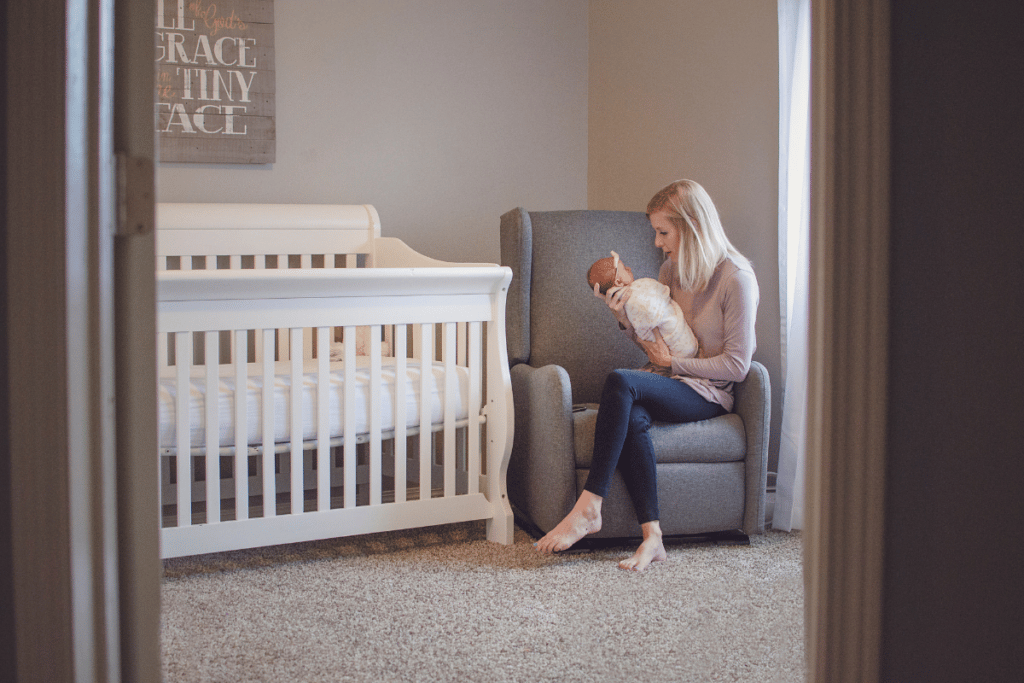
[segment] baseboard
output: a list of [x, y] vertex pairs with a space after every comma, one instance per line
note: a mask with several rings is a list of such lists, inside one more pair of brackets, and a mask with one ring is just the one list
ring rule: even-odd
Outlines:
[[[699, 534], [675, 534], [663, 536], [663, 544], [668, 545], [697, 544], [732, 545], [749, 545], [750, 543], [748, 535], [739, 530], [731, 530], [729, 531], [711, 532]], [[635, 548], [642, 540], [641, 536], [630, 537], [584, 538], [575, 544], [565, 552], [590, 552], [620, 547], [626, 547]]]

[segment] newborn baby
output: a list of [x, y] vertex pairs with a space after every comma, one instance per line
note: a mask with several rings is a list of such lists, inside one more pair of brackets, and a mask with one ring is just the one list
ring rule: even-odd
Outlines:
[[654, 329], [658, 329], [667, 345], [672, 356], [676, 358], [689, 358], [697, 355], [698, 341], [687, 323], [679, 306], [671, 297], [669, 287], [651, 278], [634, 279], [631, 269], [620, 260], [617, 253], [612, 251], [612, 256], [599, 259], [588, 270], [587, 279], [591, 289], [597, 284], [602, 294], [614, 287], [629, 287], [630, 294], [624, 305], [624, 310], [638, 337], [647, 341], [655, 341]]

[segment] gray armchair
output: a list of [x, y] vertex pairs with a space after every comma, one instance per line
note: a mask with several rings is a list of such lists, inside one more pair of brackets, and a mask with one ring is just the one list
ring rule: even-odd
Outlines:
[[[663, 257], [653, 245], [653, 231], [644, 213], [597, 211], [528, 212], [520, 208], [501, 216], [501, 262], [514, 272], [507, 300], [507, 338], [515, 411], [515, 433], [507, 480], [510, 502], [521, 524], [535, 532], [549, 532], [571, 509], [586, 482], [591, 456], [598, 402], [606, 375], [613, 369], [641, 367], [648, 359], [624, 334], [619, 334], [605, 305], [588, 291], [585, 275], [590, 263], [615, 249], [638, 277], [656, 277]], [[721, 532], [764, 533], [770, 394], [769, 378], [763, 365], [753, 362], [746, 380], [735, 387], [735, 412], [714, 419], [686, 424], [657, 424], [650, 430], [657, 458], [658, 491], [664, 535], [703, 535]], [[592, 539], [638, 537], [639, 525], [622, 477], [617, 473], [602, 509], [603, 527]]]

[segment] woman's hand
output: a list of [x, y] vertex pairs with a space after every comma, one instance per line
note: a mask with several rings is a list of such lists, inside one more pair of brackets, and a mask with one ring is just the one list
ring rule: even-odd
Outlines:
[[637, 337], [637, 341], [641, 346], [647, 355], [651, 363], [664, 367], [671, 367], [672, 361], [672, 357], [669, 349], [661, 334], [659, 329], [654, 328], [655, 341], [647, 341]]
[[[609, 289], [606, 295], [601, 293], [599, 285], [595, 284], [593, 290], [596, 297], [605, 301], [623, 328], [629, 330], [633, 329], [624, 308], [632, 290], [628, 287], [616, 287]], [[664, 367], [671, 367], [672, 359], [670, 351], [659, 330], [654, 328], [655, 340], [648, 342], [631, 332], [634, 339], [643, 348], [651, 363]]]
[[629, 297], [631, 289], [627, 287], [614, 287], [610, 289], [606, 295], [601, 293], [599, 284], [595, 283], [594, 288], [594, 295], [598, 298], [603, 300], [609, 307], [619, 323], [626, 329], [632, 328], [624, 309], [625, 304]]

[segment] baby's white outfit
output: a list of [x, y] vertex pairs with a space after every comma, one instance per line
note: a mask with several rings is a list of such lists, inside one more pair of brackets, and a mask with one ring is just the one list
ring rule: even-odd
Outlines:
[[642, 278], [634, 280], [629, 286], [630, 295], [624, 306], [625, 312], [637, 335], [646, 341], [655, 341], [654, 328], [659, 329], [664, 340], [674, 358], [690, 358], [696, 356], [698, 349], [698, 342], [690, 327], [686, 322], [680, 307], [671, 297], [669, 287], [652, 278]]

